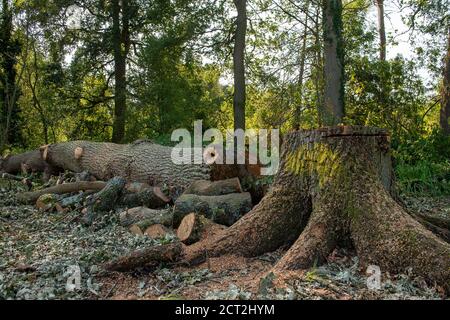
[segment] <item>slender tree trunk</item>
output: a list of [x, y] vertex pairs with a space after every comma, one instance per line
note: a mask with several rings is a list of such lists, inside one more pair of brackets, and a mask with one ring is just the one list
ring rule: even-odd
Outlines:
[[20, 46], [18, 42], [13, 39], [13, 12], [10, 4], [8, 0], [2, 0], [2, 6], [0, 40], [1, 47], [0, 54], [2, 58], [1, 63], [4, 73], [0, 82], [1, 86], [0, 97], [2, 105], [0, 112], [2, 135], [1, 139], [0, 152], [4, 151], [7, 145], [11, 143], [15, 143], [21, 140], [19, 120], [19, 110], [17, 104], [18, 88], [16, 84], [17, 74], [15, 66], [16, 64], [16, 57], [20, 51]]
[[448, 38], [447, 51], [445, 59], [445, 65], [443, 75], [443, 81], [441, 95], [440, 123], [441, 128], [446, 135], [450, 136], [450, 27], [448, 30]]
[[126, 60], [129, 48], [129, 43], [128, 0], [113, 0], [112, 3], [113, 37], [114, 57], [115, 90], [114, 103], [115, 101], [112, 141], [117, 143], [123, 141], [125, 133], [126, 113]]
[[[321, 27], [321, 10], [319, 6], [316, 10], [314, 24], [315, 22], [315, 41], [314, 45], [315, 49], [315, 55], [314, 60], [315, 58], [314, 74], [315, 72], [314, 80], [316, 105], [318, 110], [318, 112], [323, 104], [322, 100], [324, 96], [323, 89], [323, 81], [324, 83], [323, 74], [323, 57], [321, 48], [322, 48], [320, 33]], [[323, 126], [323, 122], [321, 116], [322, 116], [320, 112], [318, 114], [318, 125], [319, 127]]]
[[385, 30], [384, 13], [384, 0], [375, 0], [375, 3], [377, 7], [378, 15], [378, 29], [380, 41], [380, 60], [385, 62], [386, 58], [386, 34]]
[[34, 42], [32, 46], [33, 48], [33, 60], [35, 76], [34, 83], [32, 80], [32, 74], [30, 68], [27, 68], [28, 72], [28, 83], [30, 87], [32, 93], [33, 101], [33, 107], [38, 111], [41, 121], [43, 128], [44, 143], [47, 144], [49, 143], [48, 134], [48, 121], [41, 104], [37, 95], [36, 88], [38, 81], [38, 71], [37, 54]]
[[[305, 15], [304, 29], [302, 37], [301, 51], [300, 54], [300, 66], [298, 82], [299, 102], [295, 111], [295, 128], [298, 130], [300, 127], [301, 108], [303, 103], [303, 81], [305, 68], [306, 52], [307, 41], [308, 29], [308, 19], [309, 15]], [[305, 13], [308, 9], [309, 5], [309, 1], [306, 1], [304, 7]]]
[[233, 104], [234, 114], [234, 129], [245, 129], [245, 106], [246, 96], [245, 73], [245, 41], [247, 25], [246, 6], [246, 0], [234, 0], [238, 15], [237, 14], [236, 24], [235, 39], [233, 55], [234, 86]]
[[344, 57], [342, 33], [342, 0], [324, 0], [323, 5], [323, 19], [324, 41], [324, 68], [325, 80], [324, 103], [322, 110], [322, 119], [325, 125], [335, 125], [342, 122], [344, 114], [344, 72], [343, 63]]

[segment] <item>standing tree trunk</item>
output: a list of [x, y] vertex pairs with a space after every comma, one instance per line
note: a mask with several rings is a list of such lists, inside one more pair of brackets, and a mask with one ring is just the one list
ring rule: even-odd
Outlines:
[[233, 108], [234, 112], [234, 129], [241, 129], [245, 130], [245, 107], [246, 95], [245, 72], [245, 41], [247, 25], [246, 6], [246, 0], [234, 0], [234, 3], [237, 10], [236, 28], [234, 40], [233, 60], [234, 82]]
[[113, 37], [114, 63], [115, 87], [114, 103], [115, 101], [112, 141], [118, 143], [123, 141], [125, 133], [126, 113], [127, 108], [126, 103], [126, 61], [129, 49], [129, 25], [128, 4], [128, 0], [112, 0], [112, 13], [113, 27], [112, 25]]
[[335, 125], [343, 122], [344, 110], [344, 70], [343, 66], [344, 58], [342, 31], [342, 0], [324, 0], [323, 5], [323, 21], [324, 43], [324, 74], [325, 78], [324, 105], [321, 111], [321, 122], [325, 125]]
[[[308, 20], [309, 16], [307, 13], [305, 16], [304, 28], [302, 36], [302, 42], [300, 56], [300, 61], [298, 83], [299, 98], [299, 102], [296, 107], [295, 114], [294, 126], [296, 130], [300, 129], [301, 116], [303, 100], [303, 87], [305, 67], [306, 57], [307, 42], [308, 30]], [[309, 5], [309, 0], [306, 0], [304, 7], [304, 11], [307, 12]]]
[[201, 241], [186, 248], [185, 259], [194, 264], [206, 258], [228, 253], [254, 256], [274, 250], [287, 243], [294, 243], [275, 267], [275, 271], [309, 268], [324, 261], [336, 246], [350, 246], [355, 248], [362, 265], [377, 264], [383, 272], [406, 272], [411, 269], [413, 273], [450, 289], [450, 246], [425, 228], [408, 214], [391, 196], [392, 188], [392, 171], [389, 153], [389, 137], [385, 131], [376, 128], [339, 126], [307, 131], [296, 131], [286, 136], [282, 148], [280, 168], [269, 192], [251, 211], [229, 228], [213, 238]]
[[445, 65], [443, 75], [443, 82], [441, 92], [441, 98], [440, 121], [440, 126], [446, 136], [450, 136], [450, 27], [448, 30], [448, 38], [447, 51], [445, 59]]
[[20, 113], [17, 103], [17, 99], [20, 93], [19, 88], [17, 84], [23, 73], [23, 67], [18, 77], [16, 70], [17, 56], [21, 52], [21, 47], [19, 41], [13, 38], [13, 8], [8, 0], [2, 0], [1, 24], [0, 37], [0, 45], [1, 49], [0, 54], [1, 67], [4, 71], [0, 79], [0, 127], [1, 131], [0, 144], [0, 153], [4, 151], [8, 144], [21, 142]]
[[377, 7], [378, 17], [378, 29], [380, 41], [380, 60], [385, 62], [386, 58], [386, 34], [385, 30], [384, 13], [384, 0], [375, 0], [375, 3]]

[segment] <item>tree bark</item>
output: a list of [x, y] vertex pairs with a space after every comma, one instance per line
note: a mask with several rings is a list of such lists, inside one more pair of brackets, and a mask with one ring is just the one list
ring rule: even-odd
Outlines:
[[342, 0], [324, 0], [323, 5], [323, 21], [324, 43], [324, 75], [325, 79], [324, 100], [324, 105], [321, 109], [321, 122], [325, 125], [335, 125], [342, 123], [344, 115], [344, 57], [342, 31]]
[[126, 206], [130, 208], [133, 207], [144, 206], [150, 208], [155, 209], [163, 207], [169, 203], [170, 199], [164, 195], [159, 187], [148, 187], [148, 188], [135, 192], [126, 192], [124, 191], [118, 202], [121, 206], [122, 205]]
[[208, 196], [214, 196], [227, 194], [234, 193], [239, 193], [243, 192], [239, 179], [240, 178], [234, 178], [216, 181], [200, 180], [194, 181], [184, 192], [184, 194], [192, 194]]
[[88, 182], [84, 181], [80, 182], [61, 184], [44, 189], [39, 190], [35, 191], [18, 194], [18, 200], [23, 203], [34, 203], [41, 195], [48, 194], [63, 194], [81, 191], [82, 190], [99, 190], [103, 189], [106, 185], [106, 183], [102, 181]]
[[115, 176], [120, 176], [129, 181], [146, 183], [152, 186], [165, 185], [182, 192], [192, 181], [210, 178], [211, 168], [205, 165], [185, 164], [174, 164], [171, 157], [172, 148], [145, 141], [141, 141], [125, 145], [121, 144], [80, 141], [72, 141], [44, 146], [41, 150], [43, 159], [49, 164], [75, 172], [88, 171], [98, 179], [107, 181]]
[[[296, 130], [300, 130], [301, 117], [303, 101], [303, 86], [305, 69], [307, 44], [308, 30], [309, 14], [306, 14], [304, 20], [304, 28], [302, 36], [302, 42], [300, 51], [299, 74], [298, 80], [299, 102], [297, 105], [295, 110], [294, 127]], [[308, 12], [309, 6], [309, 0], [306, 0], [304, 6], [304, 12]]]
[[115, 208], [116, 204], [118, 203], [121, 196], [126, 183], [125, 179], [117, 176], [109, 180], [104, 187], [98, 192], [94, 194], [89, 198], [87, 200], [86, 212], [83, 218], [83, 222], [88, 225], [92, 224], [96, 218], [100, 215], [105, 213]]
[[233, 62], [234, 80], [233, 108], [234, 110], [234, 129], [241, 129], [245, 130], [245, 109], [246, 95], [245, 72], [245, 43], [247, 24], [246, 0], [234, 0], [234, 3], [237, 10], [236, 27], [234, 38]]
[[211, 257], [229, 253], [253, 256], [272, 251], [285, 244], [295, 242], [274, 268], [276, 272], [308, 268], [325, 260], [330, 252], [337, 246], [351, 246], [355, 248], [362, 265], [376, 264], [385, 272], [407, 272], [411, 268], [414, 274], [421, 276], [431, 283], [436, 283], [448, 289], [450, 284], [450, 245], [439, 238], [410, 216], [391, 196], [392, 185], [384, 177], [392, 176], [391, 167], [387, 166], [385, 159], [389, 151], [389, 137], [385, 131], [374, 128], [341, 126], [308, 131], [295, 131], [285, 138], [282, 148], [280, 168], [270, 191], [262, 201], [236, 223], [213, 239], [198, 242], [186, 248], [185, 258], [192, 263], [203, 261], [207, 255]]
[[127, 209], [127, 210], [119, 214], [120, 224], [127, 227], [133, 224], [138, 224], [139, 227], [144, 230], [149, 226], [155, 224], [161, 224], [167, 226], [172, 226], [173, 218], [173, 214], [171, 209], [161, 209], [157, 210], [144, 207], [137, 207], [135, 208]]
[[49, 174], [56, 174], [60, 171], [53, 167], [50, 167], [41, 157], [40, 150], [33, 150], [21, 154], [13, 155], [9, 155], [0, 160], [0, 171], [12, 174], [19, 174], [25, 169], [29, 172], [46, 172]]
[[175, 203], [173, 211], [173, 226], [178, 227], [184, 217], [190, 213], [194, 212], [200, 214], [217, 223], [229, 226], [234, 223], [245, 214], [250, 211], [252, 207], [251, 196], [248, 192], [243, 193], [238, 193], [216, 196], [201, 196], [190, 194], [184, 194], [179, 197]]
[[385, 61], [386, 59], [386, 34], [385, 30], [384, 9], [384, 0], [375, 0], [375, 3], [377, 7], [378, 17], [378, 30], [380, 42], [380, 49], [379, 56], [381, 61]]
[[440, 121], [440, 126], [442, 130], [445, 135], [450, 136], [450, 26], [448, 29], [448, 38], [447, 51], [445, 59], [445, 65], [443, 75], [443, 82], [441, 90], [441, 98]]
[[178, 259], [182, 251], [182, 247], [180, 242], [176, 242], [165, 245], [154, 246], [144, 249], [135, 251], [123, 256], [116, 259], [108, 263], [103, 266], [106, 270], [113, 271], [127, 271], [148, 266], [154, 266], [156, 260], [158, 263], [163, 262], [172, 262]]
[[0, 40], [0, 45], [2, 49], [0, 52], [0, 66], [4, 71], [0, 79], [0, 144], [0, 154], [2, 154], [8, 144], [21, 142], [22, 137], [20, 123], [20, 111], [17, 102], [20, 91], [18, 84], [23, 74], [23, 67], [19, 75], [17, 75], [16, 66], [17, 62], [16, 58], [21, 51], [21, 46], [18, 40], [14, 38], [13, 14], [14, 10], [8, 0], [2, 0], [2, 6]]

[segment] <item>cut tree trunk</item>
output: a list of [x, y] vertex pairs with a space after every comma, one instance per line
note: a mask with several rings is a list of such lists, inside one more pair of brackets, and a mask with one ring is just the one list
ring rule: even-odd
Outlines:
[[234, 178], [216, 181], [200, 180], [195, 181], [189, 185], [189, 186], [184, 192], [184, 194], [192, 194], [208, 196], [214, 196], [227, 194], [234, 193], [239, 193], [243, 192], [239, 179], [238, 177]]
[[94, 194], [87, 199], [86, 213], [83, 218], [83, 222], [88, 225], [92, 224], [95, 219], [101, 214], [109, 211], [114, 209], [120, 198], [123, 190], [125, 186], [126, 182], [122, 177], [114, 177], [108, 181], [104, 188], [98, 192]]
[[52, 166], [41, 158], [41, 154], [39, 150], [33, 150], [21, 154], [13, 155], [9, 155], [4, 158], [0, 160], [0, 171], [5, 172], [11, 174], [19, 174], [24, 171], [27, 173], [43, 172], [44, 174], [43, 178], [47, 181], [50, 175], [56, 175], [61, 171], [59, 168]]
[[136, 192], [124, 192], [119, 200], [119, 204], [130, 208], [134, 207], [143, 206], [150, 208], [155, 209], [163, 207], [169, 203], [170, 199], [163, 193], [159, 187], [150, 187], [143, 189], [139, 190]]
[[186, 244], [191, 244], [196, 242], [200, 240], [202, 233], [204, 229], [204, 223], [203, 219], [207, 219], [202, 216], [195, 213], [190, 213], [183, 218], [177, 230], [177, 236], [180, 240], [182, 242]]
[[450, 283], [450, 245], [439, 238], [410, 216], [390, 195], [391, 185], [383, 178], [392, 174], [384, 159], [389, 151], [389, 137], [385, 131], [376, 128], [339, 126], [309, 131], [299, 131], [289, 134], [284, 140], [279, 171], [269, 192], [255, 208], [232, 226], [212, 239], [198, 242], [186, 248], [185, 258], [193, 264], [205, 260], [205, 252], [210, 257], [228, 253], [254, 256], [276, 249], [283, 244], [295, 242], [273, 269], [277, 272], [311, 267], [316, 263], [322, 263], [336, 246], [352, 244], [357, 253], [362, 265], [375, 264], [384, 272], [397, 273], [411, 271], [432, 283], [436, 283], [448, 290]]
[[130, 144], [121, 144], [79, 141], [72, 141], [44, 146], [41, 150], [43, 159], [50, 164], [75, 172], [81, 172], [86, 170], [101, 180], [108, 180], [115, 176], [120, 176], [129, 181], [146, 183], [153, 186], [164, 185], [185, 189], [192, 181], [210, 178], [210, 168], [205, 165], [174, 164], [171, 157], [172, 148], [145, 141], [140, 141]]
[[173, 209], [173, 226], [176, 227], [180, 224], [182, 219], [188, 214], [192, 212], [200, 214], [217, 223], [229, 226], [234, 223], [245, 214], [251, 210], [252, 207], [251, 194], [246, 192], [244, 193], [238, 193], [216, 196], [202, 196], [191, 194], [182, 194], [177, 200]]
[[41, 195], [46, 194], [62, 194], [76, 192], [83, 190], [99, 190], [103, 189], [106, 185], [106, 183], [102, 181], [86, 182], [88, 181], [82, 181], [78, 182], [70, 183], [56, 185], [51, 187], [35, 191], [22, 193], [17, 196], [18, 200], [23, 203], [34, 203]]
[[104, 269], [111, 271], [127, 271], [148, 266], [154, 266], [156, 261], [157, 265], [161, 262], [171, 262], [176, 260], [180, 255], [182, 251], [182, 247], [181, 242], [176, 242], [165, 245], [155, 246], [149, 247], [145, 249], [135, 251], [123, 256], [116, 259], [104, 265]]
[[173, 216], [172, 209], [163, 209], [157, 210], [151, 209], [144, 207], [137, 207], [126, 210], [119, 215], [120, 224], [125, 227], [129, 226], [133, 224], [137, 224], [143, 231], [149, 226], [155, 224], [161, 224], [167, 226], [172, 226]]
[[1, 173], [0, 178], [8, 180], [11, 180], [20, 182], [26, 186], [29, 192], [32, 188], [32, 183], [30, 179], [14, 175], [7, 173]]
[[166, 227], [160, 224], [155, 224], [146, 228], [144, 232], [144, 235], [148, 236], [153, 239], [164, 238], [168, 235], [171, 234], [171, 231]]

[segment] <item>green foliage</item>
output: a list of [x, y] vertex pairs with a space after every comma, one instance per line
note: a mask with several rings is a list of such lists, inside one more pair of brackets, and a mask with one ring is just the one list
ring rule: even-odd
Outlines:
[[397, 185], [401, 194], [408, 195], [414, 195], [423, 196], [428, 195], [433, 196], [450, 195], [450, 161], [446, 161], [441, 163], [437, 163], [422, 161], [418, 162], [415, 164], [405, 164], [403, 163], [396, 166]]
[[[111, 139], [114, 116], [114, 70], [111, 1], [26, 1], [6, 1], [11, 10], [2, 10], [2, 29], [0, 36], [3, 50], [0, 56], [0, 79], [1, 129], [5, 123], [5, 84], [16, 78], [18, 97], [7, 146], [10, 152], [33, 148], [46, 143], [78, 139], [107, 141]], [[203, 128], [217, 127], [223, 130], [233, 126], [232, 52], [234, 27], [233, 4], [228, 2], [180, 0], [129, 0], [130, 42], [127, 65], [127, 88], [126, 141], [147, 138], [164, 145], [174, 145], [170, 138], [172, 130], [180, 127], [191, 129], [194, 120], [203, 119]], [[375, 21], [369, 16], [372, 0], [343, 1], [342, 17], [345, 76], [346, 123], [387, 128], [391, 132], [393, 152], [400, 182], [408, 190], [413, 179], [429, 182], [443, 181], [444, 169], [450, 156], [449, 139], [438, 132], [439, 104], [436, 94], [441, 82], [441, 60], [447, 35], [447, 11], [443, 1], [402, 0], [403, 18], [412, 31], [412, 42], [418, 59], [407, 59], [400, 56], [383, 62], [378, 59], [378, 35]], [[249, 20], [246, 51], [247, 94], [246, 109], [247, 128], [280, 128], [284, 132], [300, 128], [311, 129], [321, 125], [318, 110], [323, 106], [323, 41], [322, 4], [314, 1], [262, 0], [247, 6]], [[392, 34], [388, 34], [388, 46], [395, 42]], [[422, 79], [423, 67], [429, 72], [429, 77]]]
[[430, 135], [419, 137], [421, 136], [410, 137], [398, 145], [393, 151], [396, 162], [395, 170], [397, 178], [398, 187], [400, 192], [407, 195], [431, 195], [435, 196], [442, 195], [450, 195], [450, 137], [446, 136], [438, 129], [434, 129]]

